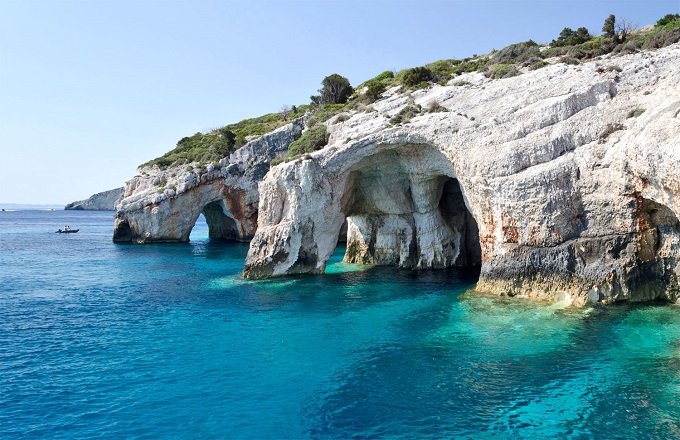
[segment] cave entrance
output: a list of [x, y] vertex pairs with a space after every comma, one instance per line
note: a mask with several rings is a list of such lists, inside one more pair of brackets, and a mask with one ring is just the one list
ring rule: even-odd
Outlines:
[[218, 200], [207, 204], [201, 212], [205, 218], [208, 228], [208, 236], [210, 239], [235, 240], [239, 240], [239, 228], [236, 221], [229, 212], [223, 200]]
[[676, 268], [680, 266], [680, 222], [674, 212], [667, 206], [652, 200], [644, 198], [639, 198], [637, 203], [638, 215], [637, 221], [638, 231], [637, 243], [640, 265], [635, 273], [628, 281], [628, 288], [633, 291], [638, 291], [637, 295], [644, 295], [649, 300], [657, 299], [675, 301], [680, 297], [680, 283]]
[[452, 231], [459, 231], [460, 235], [459, 254], [455, 262], [454, 266], [475, 267], [481, 267], [481, 249], [478, 226], [476, 221], [467, 207], [461, 187], [458, 180], [454, 178], [445, 178], [442, 188], [442, 195], [438, 205], [440, 211], [443, 219]]
[[349, 263], [394, 266], [413, 269], [481, 266], [481, 249], [477, 224], [467, 204], [464, 192], [449, 161], [435, 148], [420, 145], [382, 153], [365, 159], [349, 175], [343, 210], [347, 223], [345, 262]]

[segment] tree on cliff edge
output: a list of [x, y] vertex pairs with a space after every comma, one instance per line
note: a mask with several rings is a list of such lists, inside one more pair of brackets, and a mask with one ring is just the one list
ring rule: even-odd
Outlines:
[[311, 97], [312, 102], [319, 105], [330, 104], [336, 104], [345, 103], [349, 97], [353, 92], [353, 90], [348, 79], [338, 74], [333, 74], [324, 78], [322, 82], [322, 89], [318, 89], [319, 95]]
[[602, 31], [605, 35], [611, 38], [613, 38], [616, 34], [615, 26], [616, 26], [615, 18], [615, 14], [611, 14], [605, 21], [603, 26]]

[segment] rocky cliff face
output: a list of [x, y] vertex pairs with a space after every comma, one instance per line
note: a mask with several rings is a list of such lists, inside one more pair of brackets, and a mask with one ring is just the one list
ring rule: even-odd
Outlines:
[[123, 187], [95, 194], [85, 200], [77, 201], [67, 204], [64, 209], [67, 210], [87, 210], [110, 211], [115, 210], [116, 203], [123, 193]]
[[[258, 224], [245, 265], [244, 277], [259, 278], [295, 273], [322, 273], [337, 243], [342, 224], [347, 224], [347, 261], [397, 265], [409, 268], [435, 268], [456, 265], [482, 265], [477, 291], [561, 300], [581, 305], [589, 301], [676, 299], [680, 298], [680, 46], [676, 44], [659, 51], [604, 58], [577, 66], [556, 64], [512, 78], [491, 81], [480, 74], [468, 74], [443, 87], [438, 85], [405, 96], [391, 89], [370, 113], [355, 113], [343, 123], [327, 122], [331, 137], [328, 147], [298, 160], [274, 167], [259, 185]], [[389, 120], [412, 100], [425, 107], [435, 100], [450, 111], [418, 115], [408, 123], [394, 127]]]
[[160, 171], [157, 167], [138, 168], [138, 175], [126, 183], [122, 199], [118, 202], [113, 238], [115, 242], [149, 243], [154, 242], [177, 242], [188, 241], [190, 233], [200, 214], [204, 214], [209, 227], [209, 237], [247, 241], [253, 237], [257, 224], [259, 194], [257, 185], [269, 169], [270, 161], [287, 150], [289, 144], [299, 137], [304, 125], [301, 117], [285, 126], [250, 142], [227, 158], [220, 160], [218, 165], [213, 164], [201, 165], [194, 163], [189, 167], [184, 165]]
[[[128, 182], [117, 208], [114, 242], [140, 242], [186, 241], [201, 211], [206, 215], [211, 237], [252, 240], [243, 276], [256, 279], [295, 273], [322, 273], [338, 242], [347, 239], [346, 261], [417, 269], [482, 265], [477, 290], [498, 294], [559, 300], [580, 305], [590, 301], [646, 300], [661, 299], [678, 301], [680, 290], [680, 44], [657, 51], [599, 59], [573, 67], [558, 63], [508, 79], [491, 80], [478, 73], [469, 73], [450, 82], [407, 94], [391, 89], [367, 112], [351, 111], [348, 118], [334, 118], [325, 123], [332, 137], [324, 149], [269, 169], [269, 160], [283, 153], [304, 128], [302, 119], [253, 141], [216, 165], [139, 170], [138, 176]], [[424, 112], [405, 123], [394, 125], [389, 120], [407, 106], [429, 107], [434, 101], [449, 111], [430, 113]]]

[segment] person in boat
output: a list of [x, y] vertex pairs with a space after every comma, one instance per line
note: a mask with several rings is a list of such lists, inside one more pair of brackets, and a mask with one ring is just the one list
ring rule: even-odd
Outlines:
[[67, 224], [64, 228], [64, 231], [69, 231], [70, 229], [70, 228]]

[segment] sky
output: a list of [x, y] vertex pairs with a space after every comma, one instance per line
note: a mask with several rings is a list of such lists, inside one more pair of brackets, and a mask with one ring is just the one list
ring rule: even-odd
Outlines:
[[288, 1], [228, 0], [130, 1], [85, 0], [75, 1], [0, 0], [0, 203], [64, 204], [121, 186], [135, 175], [136, 166], [170, 151], [182, 137], [278, 110], [284, 105], [306, 104], [328, 74], [339, 73], [356, 85], [386, 70], [398, 70], [448, 58], [463, 58], [531, 39], [544, 44], [557, 37], [564, 27], [584, 27], [599, 36], [605, 18], [612, 13], [642, 26], [653, 23], [668, 13], [680, 13], [680, 0], [599, 1], [595, 0], [412, 1], [402, 0], [343, 0]]

